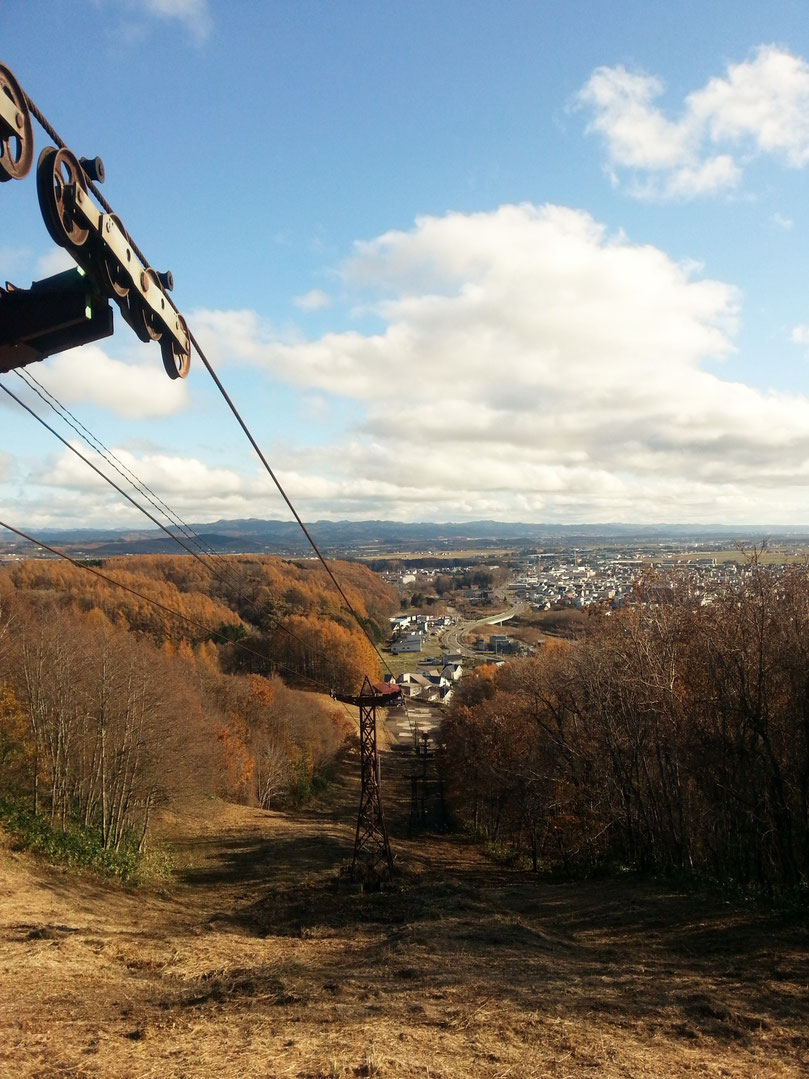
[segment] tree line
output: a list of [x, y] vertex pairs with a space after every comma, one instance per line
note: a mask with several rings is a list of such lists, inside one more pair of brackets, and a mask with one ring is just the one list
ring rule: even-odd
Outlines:
[[[366, 673], [378, 678], [377, 658], [366, 638], [325, 591], [325, 575], [278, 559], [226, 559], [228, 572], [213, 580], [190, 558], [149, 556], [109, 560], [102, 568], [112, 578], [192, 620], [186, 621], [67, 563], [39, 560], [17, 564], [0, 572], [0, 798], [21, 799], [62, 829], [77, 821], [97, 831], [104, 849], [117, 850], [123, 842], [144, 845], [156, 809], [208, 793], [267, 807], [307, 796], [352, 729], [343, 710], [321, 690], [357, 688]], [[383, 620], [391, 597], [371, 573], [360, 566], [345, 587], [362, 618]], [[244, 618], [248, 610], [266, 618], [267, 632]]]
[[102, 611], [113, 624], [159, 643], [196, 644], [208, 638], [219, 644], [244, 641], [226, 654], [226, 669], [231, 672], [248, 671], [270, 675], [278, 673], [288, 681], [298, 677], [302, 688], [311, 688], [315, 679], [324, 688], [348, 691], [360, 685], [365, 674], [379, 678], [378, 657], [368, 639], [379, 642], [387, 632], [387, 618], [398, 605], [397, 593], [363, 564], [336, 561], [332, 566], [361, 625], [355, 621], [321, 564], [313, 560], [301, 562], [261, 555], [219, 557], [206, 565], [188, 556], [147, 555], [110, 558], [102, 563], [103, 573], [126, 588], [118, 588], [70, 563], [45, 559], [23, 561], [0, 570], [0, 583], [19, 593], [48, 595], [81, 612]]
[[449, 800], [457, 816], [484, 835], [541, 865], [558, 865], [575, 874], [619, 867], [691, 875], [764, 893], [806, 885], [809, 880], [809, 568], [767, 569], [754, 560], [738, 582], [708, 595], [696, 596], [683, 581], [666, 590], [667, 602], [652, 601], [662, 593], [653, 580], [638, 586], [633, 603], [611, 617], [593, 615], [585, 638], [575, 643], [546, 642], [536, 657], [478, 669], [463, 681], [442, 729], [441, 762]]

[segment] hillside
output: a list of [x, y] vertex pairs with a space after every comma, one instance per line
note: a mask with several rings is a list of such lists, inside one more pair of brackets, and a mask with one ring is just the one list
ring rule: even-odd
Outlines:
[[148, 848], [150, 826], [159, 808], [181, 806], [191, 797], [214, 796], [265, 807], [308, 799], [355, 724], [330, 693], [357, 689], [365, 676], [380, 677], [374, 644], [395, 598], [390, 589], [363, 565], [336, 565], [351, 612], [321, 566], [260, 556], [203, 563], [188, 557], [148, 556], [107, 561], [83, 568], [58, 560], [31, 560], [0, 569], [0, 815], [37, 835], [44, 819], [60, 833], [85, 829], [69, 843], [100, 843], [99, 859], [123, 860], [122, 872]]
[[[392, 887], [371, 894], [337, 886], [353, 847], [359, 791], [356, 715], [323, 690], [341, 679], [349, 686], [374, 655], [314, 564], [259, 556], [228, 559], [213, 581], [192, 559], [150, 557], [106, 561], [101, 568], [129, 592], [66, 564], [36, 560], [0, 573], [0, 792], [0, 975], [0, 1079], [244, 1077], [250, 1079], [541, 1077], [796, 1079], [809, 1068], [809, 931], [799, 889], [780, 869], [771, 829], [760, 829], [759, 895], [781, 896], [782, 913], [726, 901], [744, 879], [733, 818], [760, 797], [762, 812], [775, 806], [766, 779], [776, 767], [789, 808], [800, 739], [786, 736], [804, 714], [789, 677], [806, 669], [797, 649], [809, 614], [809, 578], [796, 568], [777, 576], [766, 570], [706, 607], [691, 602], [635, 606], [594, 626], [576, 646], [557, 643], [534, 659], [469, 674], [442, 722], [438, 756], [448, 805], [491, 841], [488, 849], [465, 833], [411, 834], [411, 756], [399, 746], [383, 753], [384, 799], [397, 869]], [[720, 789], [740, 795], [719, 814], [712, 780], [739, 759], [716, 742], [710, 709], [725, 699], [706, 689], [728, 655], [741, 675], [760, 670], [772, 728], [767, 759]], [[125, 880], [117, 885], [78, 868], [60, 869], [23, 851], [26, 833], [7, 809], [6, 794], [37, 806], [57, 831], [72, 818], [92, 832], [101, 863]], [[683, 863], [665, 858], [671, 822], [687, 825], [692, 868], [709, 849], [723, 874], [722, 896], [681, 892], [669, 882]], [[392, 595], [364, 566], [339, 567], [352, 604], [370, 633], [382, 623]], [[698, 759], [679, 815], [651, 812], [675, 804], [665, 768]], [[135, 887], [143, 845], [158, 862], [169, 852], [175, 868]], [[749, 728], [729, 707], [746, 700], [734, 691], [720, 712], [728, 745]], [[666, 656], [667, 696], [657, 691], [658, 655]], [[179, 621], [142, 599], [144, 594], [188, 615]], [[628, 871], [644, 863], [658, 878]], [[380, 746], [396, 744], [382, 729]]]
[[0, 852], [0, 1076], [17, 1079], [47, 1076], [284, 1079], [367, 1076], [444, 1079], [559, 1076], [651, 1079], [691, 1077], [798, 1079], [809, 1065], [809, 934], [804, 923], [745, 910], [637, 879], [560, 883], [494, 864], [464, 837], [405, 837], [409, 782], [398, 756], [388, 753], [383, 765], [389, 821], [399, 870], [395, 890], [362, 896], [335, 891], [336, 869], [351, 852], [358, 786], [356, 758], [345, 759], [327, 799], [286, 814], [208, 803], [160, 823], [179, 851], [178, 882], [164, 893], [126, 890], [48, 869], [5, 847]]

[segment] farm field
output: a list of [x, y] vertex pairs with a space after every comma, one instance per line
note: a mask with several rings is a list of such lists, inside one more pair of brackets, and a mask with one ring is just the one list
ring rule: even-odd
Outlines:
[[[720, 550], [705, 550], [685, 551], [679, 554], [667, 555], [665, 560], [675, 562], [709, 558], [714, 559], [718, 562], [735, 562], [742, 564], [748, 562], [752, 554], [752, 546], [745, 546], [741, 549], [735, 548]], [[768, 548], [758, 553], [758, 561], [764, 565], [782, 565], [803, 564], [809, 561], [809, 549], [777, 548]]]

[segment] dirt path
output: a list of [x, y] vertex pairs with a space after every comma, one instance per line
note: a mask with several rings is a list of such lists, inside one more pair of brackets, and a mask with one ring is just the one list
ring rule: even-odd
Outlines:
[[358, 791], [354, 767], [344, 772], [321, 802], [291, 815], [210, 804], [165, 824], [175, 837], [181, 869], [172, 893], [133, 892], [58, 873], [7, 849], [0, 851], [0, 1077], [102, 1076], [163, 1079], [379, 1076], [461, 1079], [472, 1077], [731, 1077], [804, 1077], [809, 1069], [809, 934], [806, 923], [741, 911], [635, 880], [560, 884], [496, 867], [464, 837], [406, 837], [409, 786], [396, 753], [384, 764], [389, 821], [400, 871], [397, 889], [368, 896], [335, 891], [335, 869], [350, 856]]

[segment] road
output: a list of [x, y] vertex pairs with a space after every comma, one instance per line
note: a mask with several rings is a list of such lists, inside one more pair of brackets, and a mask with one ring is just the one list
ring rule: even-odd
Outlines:
[[445, 632], [442, 638], [442, 647], [445, 651], [454, 652], [471, 657], [480, 656], [480, 652], [476, 652], [464, 644], [461, 639], [463, 635], [481, 627], [498, 625], [520, 614], [528, 608], [528, 604], [520, 601], [505, 611], [478, 620], [464, 621], [452, 627]]

